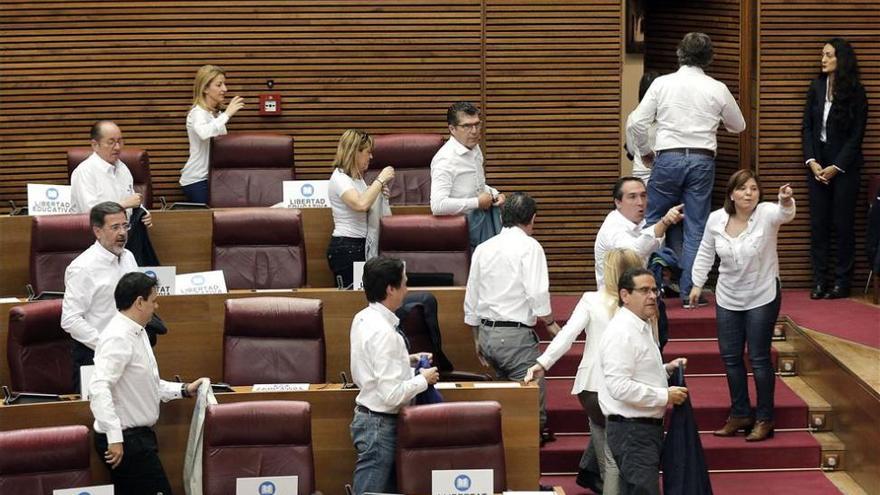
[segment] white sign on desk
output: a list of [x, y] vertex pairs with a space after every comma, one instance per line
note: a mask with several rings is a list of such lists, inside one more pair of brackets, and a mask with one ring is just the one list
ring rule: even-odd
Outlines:
[[274, 384], [255, 384], [251, 387], [253, 392], [280, 392], [303, 391], [309, 391], [309, 383], [276, 383]]
[[262, 477], [240, 478], [236, 478], [236, 495], [298, 495], [298, 476], [279, 476], [277, 477]]
[[28, 214], [34, 216], [72, 213], [71, 186], [67, 185], [27, 184], [28, 208]]
[[363, 290], [363, 277], [365, 262], [359, 261], [353, 263], [353, 290]]
[[493, 495], [494, 491], [494, 481], [493, 470], [489, 469], [473, 469], [469, 470], [432, 470], [432, 495]]
[[175, 278], [175, 295], [181, 295], [204, 294], [223, 294], [227, 293], [227, 289], [224, 276], [222, 270], [214, 270], [216, 271], [201, 272], [177, 275]]
[[114, 485], [96, 485], [93, 486], [65, 489], [56, 489], [52, 491], [53, 495], [114, 495]]
[[174, 295], [175, 293], [176, 271], [176, 266], [159, 266], [155, 267], [138, 267], [139, 271], [157, 279], [158, 283], [157, 290], [157, 294], [161, 296]]
[[296, 181], [283, 181], [283, 204], [288, 208], [330, 208], [328, 189], [329, 180], [310, 180], [308, 181], [298, 180]]

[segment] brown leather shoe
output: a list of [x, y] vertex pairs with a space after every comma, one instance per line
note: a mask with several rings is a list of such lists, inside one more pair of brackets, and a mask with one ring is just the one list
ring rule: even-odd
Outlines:
[[746, 441], [752, 442], [765, 440], [774, 436], [774, 423], [771, 421], [757, 421], [752, 430], [746, 437]]
[[751, 430], [754, 424], [754, 419], [750, 417], [728, 417], [724, 426], [720, 429], [713, 432], [713, 435], [721, 437], [730, 437], [735, 436], [738, 431], [743, 430], [746, 434]]

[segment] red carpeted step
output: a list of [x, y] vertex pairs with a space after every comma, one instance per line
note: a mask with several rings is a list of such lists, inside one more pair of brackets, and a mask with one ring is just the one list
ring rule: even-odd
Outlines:
[[[756, 493], [775, 494], [820, 495], [829, 495], [841, 493], [836, 487], [820, 470], [805, 471], [745, 472], [709, 473], [714, 495], [736, 495]], [[541, 476], [540, 484], [551, 486], [561, 486], [567, 495], [578, 495], [593, 494], [590, 490], [581, 487], [576, 484], [574, 475], [564, 476]]]
[[[729, 400], [726, 378], [722, 376], [718, 377], [699, 377], [693, 376], [686, 379], [689, 388], [697, 422], [701, 430], [707, 431], [716, 429], [722, 426], [728, 414]], [[555, 432], [586, 432], [586, 417], [576, 397], [569, 394], [574, 381], [570, 379], [547, 380], [547, 408], [549, 428]], [[805, 403], [777, 377], [775, 397], [775, 420], [778, 428], [805, 428], [807, 424], [808, 409]], [[750, 394], [753, 405], [756, 398], [753, 381], [750, 376], [749, 380]]]
[[[763, 442], [746, 442], [743, 436], [724, 438], [714, 436], [710, 433], [700, 434], [708, 468], [713, 470], [781, 469], [804, 468], [816, 468], [820, 467], [821, 447], [810, 433], [802, 431], [776, 432], [775, 437]], [[576, 472], [580, 457], [588, 441], [588, 434], [557, 437], [556, 441], [545, 444], [540, 451], [540, 464], [542, 472]]]

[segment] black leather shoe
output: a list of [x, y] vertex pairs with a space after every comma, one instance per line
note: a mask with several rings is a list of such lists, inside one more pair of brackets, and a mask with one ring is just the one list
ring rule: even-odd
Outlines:
[[552, 431], [545, 427], [541, 432], [540, 437], [540, 446], [544, 446], [546, 443], [555, 441], [556, 438]]
[[603, 491], [603, 482], [600, 475], [587, 470], [579, 469], [575, 482], [578, 485], [584, 488], [587, 488], [600, 495]]
[[849, 297], [850, 293], [850, 289], [837, 285], [835, 285], [831, 290], [827, 292], [824, 296], [825, 299], [838, 299], [845, 298]]
[[816, 300], [825, 298], [826, 294], [826, 291], [824, 286], [820, 284], [816, 284], [810, 294], [810, 299]]

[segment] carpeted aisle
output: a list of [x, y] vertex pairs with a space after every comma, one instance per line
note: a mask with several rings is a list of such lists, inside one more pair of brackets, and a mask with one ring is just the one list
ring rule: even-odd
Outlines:
[[[839, 494], [839, 490], [820, 472], [821, 452], [819, 444], [807, 430], [808, 407], [781, 379], [776, 381], [776, 437], [765, 442], [747, 443], [742, 435], [731, 438], [714, 437], [710, 432], [723, 424], [729, 408], [727, 385], [715, 338], [714, 306], [687, 311], [674, 301], [668, 307], [671, 338], [663, 358], [688, 357], [687, 379], [708, 465], [711, 473], [715, 495], [751, 493]], [[541, 450], [542, 484], [563, 486], [568, 495], [588, 493], [573, 482], [580, 455], [588, 440], [586, 417], [575, 396], [570, 395], [574, 374], [583, 351], [583, 342], [579, 342], [554, 367], [549, 374], [547, 398], [548, 425], [557, 435], [557, 441], [546, 444]], [[553, 296], [554, 312], [559, 320], [566, 320], [580, 296]], [[750, 380], [751, 398], [755, 400], [754, 387]], [[549, 338], [545, 332], [539, 331], [543, 339]], [[770, 470], [757, 472], [745, 472], [748, 470]]]

